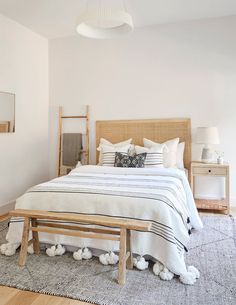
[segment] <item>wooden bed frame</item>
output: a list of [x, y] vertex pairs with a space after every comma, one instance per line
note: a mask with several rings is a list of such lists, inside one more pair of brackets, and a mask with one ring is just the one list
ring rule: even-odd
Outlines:
[[[191, 120], [188, 118], [181, 119], [163, 119], [141, 120], [118, 120], [96, 121], [96, 146], [97, 148], [100, 142], [100, 138], [104, 138], [113, 143], [120, 142], [131, 138], [133, 139], [132, 144], [143, 146], [143, 138], [146, 138], [156, 142], [161, 143], [174, 138], [179, 137], [181, 142], [185, 142], [184, 165], [186, 169], [190, 170], [191, 160]], [[97, 163], [98, 161], [99, 153], [97, 151], [96, 156]]]

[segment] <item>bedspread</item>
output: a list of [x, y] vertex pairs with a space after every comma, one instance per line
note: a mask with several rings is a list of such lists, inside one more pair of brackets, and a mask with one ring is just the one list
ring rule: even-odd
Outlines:
[[[58, 212], [70, 212], [84, 214], [137, 219], [145, 221], [152, 221], [151, 232], [132, 232], [133, 252], [140, 255], [147, 255], [161, 262], [174, 273], [178, 275], [186, 271], [183, 252], [187, 251], [187, 246], [192, 228], [199, 229], [203, 227], [197, 212], [190, 187], [185, 174], [177, 169], [155, 168], [121, 168], [94, 166], [82, 166], [73, 170], [69, 175], [57, 178], [29, 189], [26, 193], [17, 200], [16, 209], [34, 209]], [[53, 235], [45, 233], [40, 233], [40, 242], [55, 244], [62, 244], [70, 246], [81, 247], [85, 246], [106, 251], [118, 251], [118, 242], [65, 236]], [[12, 219], [7, 236], [8, 242], [20, 242], [22, 231], [22, 219]]]

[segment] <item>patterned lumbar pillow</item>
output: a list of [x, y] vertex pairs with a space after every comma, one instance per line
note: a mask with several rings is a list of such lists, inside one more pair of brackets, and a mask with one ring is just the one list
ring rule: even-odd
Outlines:
[[114, 167], [123, 167], [140, 168], [144, 168], [144, 165], [146, 157], [147, 154], [145, 153], [138, 154], [131, 156], [116, 152], [115, 156], [115, 160]]

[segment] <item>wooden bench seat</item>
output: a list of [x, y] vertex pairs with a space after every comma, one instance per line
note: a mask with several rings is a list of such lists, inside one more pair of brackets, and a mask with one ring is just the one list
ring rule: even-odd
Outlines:
[[[133, 269], [133, 261], [131, 237], [131, 230], [144, 231], [149, 231], [151, 226], [151, 222], [145, 221], [103, 216], [87, 215], [72, 213], [50, 212], [38, 210], [32, 210], [19, 209], [9, 212], [9, 216], [14, 217], [20, 217], [24, 218], [24, 224], [19, 261], [19, 266], [24, 266], [26, 262], [28, 246], [33, 243], [34, 253], [39, 254], [40, 249], [38, 232], [80, 237], [81, 238], [91, 238], [108, 240], [119, 241], [119, 260], [118, 283], [121, 284], [125, 284], [126, 264], [129, 269]], [[112, 228], [90, 228], [79, 226], [79, 223], [104, 226]], [[76, 223], [75, 225], [62, 224], [58, 223], [48, 223], [45, 221], [56, 221], [66, 221]], [[32, 231], [32, 240], [29, 241], [29, 231]]]

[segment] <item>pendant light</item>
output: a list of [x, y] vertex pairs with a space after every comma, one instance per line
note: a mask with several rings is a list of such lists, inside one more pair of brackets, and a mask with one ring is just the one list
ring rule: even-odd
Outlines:
[[101, 0], [100, 1], [100, 5], [96, 8], [90, 9], [87, 7], [86, 12], [79, 16], [77, 25], [76, 29], [77, 33], [81, 35], [89, 38], [102, 39], [109, 39], [113, 38], [132, 32], [134, 27], [133, 24], [132, 16], [128, 13], [126, 9], [118, 9], [110, 7], [103, 7]]

